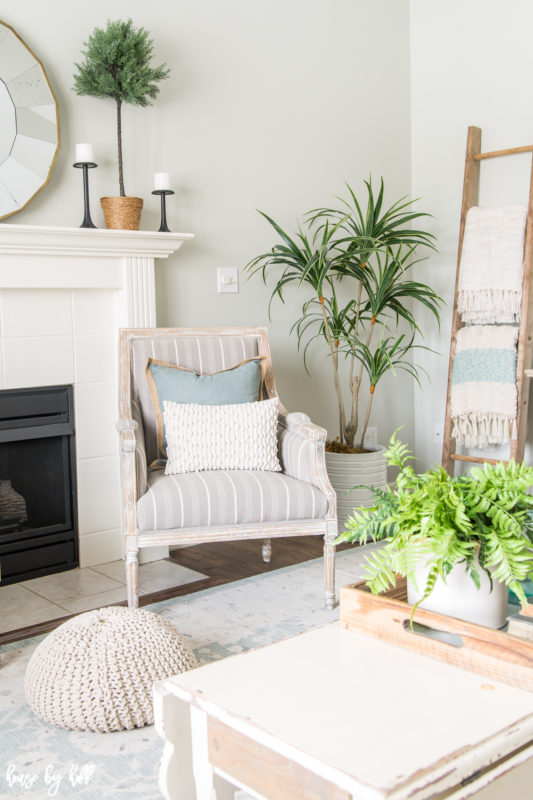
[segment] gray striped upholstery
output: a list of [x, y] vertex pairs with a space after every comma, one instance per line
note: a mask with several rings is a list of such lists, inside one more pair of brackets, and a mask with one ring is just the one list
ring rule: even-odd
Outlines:
[[316, 458], [316, 446], [308, 439], [280, 425], [278, 427], [278, 455], [284, 474], [302, 481], [319, 486], [317, 474], [314, 462]]
[[230, 368], [249, 358], [259, 355], [260, 340], [258, 335], [236, 336], [174, 336], [164, 337], [158, 336], [151, 339], [141, 338], [132, 340], [132, 400], [139, 403], [143, 418], [147, 460], [150, 464], [157, 456], [157, 441], [156, 424], [152, 401], [149, 394], [145, 373], [148, 358], [152, 358], [191, 369], [200, 374], [209, 374]]
[[149, 491], [137, 502], [137, 523], [140, 531], [239, 524], [307, 519], [320, 519], [326, 517], [327, 503], [325, 495], [310, 484], [278, 473], [264, 471], [230, 470], [224, 471], [208, 471], [166, 476], [160, 472], [149, 473]]
[[147, 464], [145, 448], [145, 442], [142, 415], [139, 407], [136, 402], [132, 402], [131, 408], [133, 421], [137, 422], [137, 428], [135, 431], [135, 445], [136, 491], [137, 498], [141, 497], [146, 492], [147, 486]]

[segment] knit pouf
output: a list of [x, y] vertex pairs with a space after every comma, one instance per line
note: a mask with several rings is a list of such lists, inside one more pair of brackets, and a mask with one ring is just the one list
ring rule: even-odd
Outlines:
[[33, 653], [26, 671], [25, 682], [26, 698], [31, 709], [46, 722], [72, 730], [103, 732], [131, 729], [153, 723], [152, 689], [154, 682], [198, 666], [195, 657], [174, 626], [165, 619], [151, 612], [123, 607], [109, 607], [81, 614], [60, 625], [41, 642]]

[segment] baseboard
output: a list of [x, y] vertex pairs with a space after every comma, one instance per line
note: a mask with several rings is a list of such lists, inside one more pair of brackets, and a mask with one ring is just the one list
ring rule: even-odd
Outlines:
[[[124, 558], [122, 533], [120, 529], [114, 529], [80, 536], [79, 544], [80, 552], [80, 567], [90, 567], [95, 566]], [[167, 558], [169, 554], [169, 547], [162, 545], [139, 550], [139, 563], [147, 563]]]
[[81, 535], [79, 540], [80, 562], [80, 567], [89, 567], [121, 559], [123, 556], [122, 535], [120, 529], [114, 529]]
[[143, 548], [139, 551], [139, 563], [142, 564], [168, 558], [169, 554], [169, 546], [155, 546], [157, 547]]

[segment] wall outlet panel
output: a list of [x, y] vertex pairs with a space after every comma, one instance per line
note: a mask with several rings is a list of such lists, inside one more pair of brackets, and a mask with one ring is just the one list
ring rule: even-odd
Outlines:
[[218, 293], [239, 293], [238, 272], [237, 268], [222, 268], [217, 268], [217, 289]]
[[442, 445], [444, 436], [444, 423], [433, 422], [433, 440], [435, 444]]

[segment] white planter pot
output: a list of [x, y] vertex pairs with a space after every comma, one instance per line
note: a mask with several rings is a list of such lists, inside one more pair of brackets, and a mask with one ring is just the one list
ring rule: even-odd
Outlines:
[[368, 453], [347, 454], [325, 452], [327, 472], [331, 483], [337, 495], [337, 506], [338, 530], [339, 534], [343, 532], [347, 518], [353, 514], [353, 509], [359, 506], [366, 507], [375, 504], [370, 489], [360, 488], [351, 491], [355, 485], [363, 484], [377, 488], [385, 488], [387, 481], [387, 463], [384, 455], [386, 448], [382, 446], [378, 446]]
[[[508, 590], [505, 584], [493, 580], [491, 589], [490, 581], [484, 570], [479, 568], [480, 581], [481, 585], [479, 591], [466, 570], [464, 564], [457, 564], [446, 578], [446, 583], [439, 577], [431, 594], [420, 606], [422, 608], [493, 628], [501, 628], [507, 621], [507, 600]], [[425, 589], [429, 570], [426, 566], [415, 569], [415, 578], [418, 589], [408, 579], [408, 602], [413, 605], [420, 599]]]

